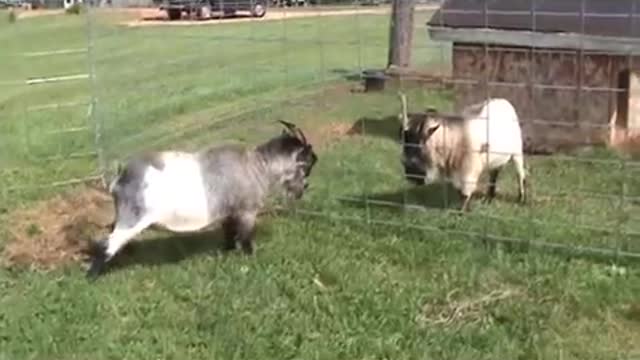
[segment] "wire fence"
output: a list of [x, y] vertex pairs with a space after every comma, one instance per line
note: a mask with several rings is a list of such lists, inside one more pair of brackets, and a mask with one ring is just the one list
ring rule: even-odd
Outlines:
[[[363, 0], [339, 6], [319, 2], [300, 8], [270, 8], [263, 19], [159, 20], [166, 13], [152, 9], [132, 10], [88, 6], [84, 14], [25, 19], [4, 26], [0, 39], [9, 45], [0, 55], [3, 63], [0, 102], [0, 186], [7, 209], [89, 180], [110, 181], [117, 162], [138, 151], [165, 148], [193, 149], [227, 140], [255, 143], [279, 132], [275, 119], [285, 119], [301, 125], [320, 150], [320, 161], [308, 197], [295, 209], [297, 216], [313, 216], [334, 221], [352, 221], [368, 228], [395, 226], [416, 228], [426, 237], [444, 241], [461, 238], [596, 255], [614, 259], [640, 258], [637, 165], [634, 153], [622, 155], [600, 144], [613, 141], [634, 150], [628, 135], [634, 133], [637, 80], [633, 71], [640, 44], [636, 39], [637, 1], [623, 1], [629, 10], [609, 10], [605, 5], [587, 0], [575, 1], [579, 9], [545, 10], [533, 1], [492, 9], [492, 2], [451, 1], [441, 9], [438, 3], [416, 5], [411, 71], [386, 82], [384, 92], [366, 92], [363, 87], [365, 70], [386, 68], [390, 9], [385, 5], [365, 8]], [[449, 185], [414, 186], [407, 180], [400, 160], [404, 144], [400, 135], [398, 88], [407, 94], [412, 112], [431, 107], [453, 115], [488, 97], [504, 97], [514, 104], [522, 125], [530, 190], [528, 204], [518, 205], [516, 173], [509, 166], [498, 182], [498, 198], [488, 205], [481, 202], [482, 194], [472, 197], [473, 210], [463, 217], [455, 216], [461, 199]], [[628, 22], [628, 34], [596, 35], [599, 27], [606, 30], [613, 22]], [[565, 19], [571, 34], [557, 35], [549, 31], [550, 18]], [[513, 30], [525, 24], [530, 30]]]

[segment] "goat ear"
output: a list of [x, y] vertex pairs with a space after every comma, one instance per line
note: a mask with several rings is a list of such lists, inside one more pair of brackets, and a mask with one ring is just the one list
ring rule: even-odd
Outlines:
[[294, 158], [297, 164], [302, 164], [306, 163], [306, 159], [309, 155], [311, 152], [309, 148], [300, 148], [294, 152]]
[[293, 152], [294, 159], [295, 158], [297, 159], [305, 154], [307, 151], [308, 150], [303, 147], [299, 147], [301, 148], [296, 148]]
[[424, 134], [426, 135], [424, 131], [426, 123], [426, 121], [420, 121], [420, 122], [417, 129], [417, 133], [420, 134]]
[[312, 146], [310, 145], [306, 145], [298, 152], [298, 156], [300, 157], [309, 158], [315, 158], [317, 157], [313, 151]]
[[427, 139], [431, 137], [435, 131], [436, 131], [440, 128], [441, 124], [440, 122], [438, 122], [430, 124], [430, 127], [428, 127], [426, 133], [426, 137]]

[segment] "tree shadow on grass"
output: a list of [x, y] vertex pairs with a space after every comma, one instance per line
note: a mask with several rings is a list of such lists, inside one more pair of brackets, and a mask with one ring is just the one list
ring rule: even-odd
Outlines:
[[382, 118], [364, 117], [360, 118], [354, 123], [349, 131], [350, 134], [354, 134], [385, 138], [395, 141], [400, 141], [400, 123], [397, 116], [387, 116]]

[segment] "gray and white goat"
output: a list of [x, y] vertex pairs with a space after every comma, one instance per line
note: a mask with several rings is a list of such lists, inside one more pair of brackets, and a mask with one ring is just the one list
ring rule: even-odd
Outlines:
[[416, 184], [428, 184], [444, 178], [451, 181], [453, 185], [460, 193], [463, 199], [461, 210], [466, 211], [470, 209], [470, 199], [476, 189], [479, 177], [485, 170], [489, 170], [488, 202], [492, 200], [496, 193], [496, 182], [501, 169], [511, 160], [514, 164], [518, 175], [519, 197], [520, 202], [526, 202], [526, 177], [523, 156], [523, 145], [520, 125], [516, 111], [509, 101], [499, 98], [494, 98], [466, 107], [460, 115], [445, 115], [432, 108], [422, 113], [408, 113], [405, 94], [399, 93], [402, 106], [400, 117], [402, 122], [401, 131], [403, 142], [403, 162], [406, 179]]
[[153, 227], [177, 233], [196, 232], [221, 223], [224, 231], [226, 249], [234, 249], [238, 243], [245, 254], [252, 254], [256, 219], [268, 196], [283, 191], [288, 198], [294, 200], [300, 199], [307, 188], [307, 180], [318, 158], [302, 131], [291, 123], [280, 121], [286, 128], [281, 134], [252, 148], [236, 145], [223, 145], [206, 148], [196, 152], [168, 151], [154, 152], [134, 157], [128, 161], [111, 184], [109, 190], [113, 198], [115, 207], [115, 220], [112, 232], [108, 237], [100, 242], [87, 273], [91, 280], [103, 273], [108, 262], [117, 254], [120, 249], [145, 229]]

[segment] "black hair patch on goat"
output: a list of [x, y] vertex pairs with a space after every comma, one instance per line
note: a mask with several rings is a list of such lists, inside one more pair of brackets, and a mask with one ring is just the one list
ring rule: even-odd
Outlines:
[[142, 154], [141, 159], [145, 161], [150, 165], [156, 169], [159, 170], [163, 170], [165, 166], [165, 164], [161, 153], [157, 152], [149, 152]]
[[305, 148], [305, 144], [298, 138], [289, 134], [285, 133], [278, 136], [261, 145], [256, 148], [257, 151], [267, 157], [274, 157], [280, 155], [286, 155], [293, 154], [294, 152]]
[[304, 143], [301, 139], [295, 136], [286, 133], [280, 135], [257, 147], [256, 151], [261, 154], [266, 158], [274, 158], [280, 156], [287, 156], [299, 151], [296, 157], [296, 161], [305, 163], [304, 169], [305, 177], [310, 175], [311, 171], [318, 159], [318, 157], [313, 150], [312, 145]]
[[161, 153], [153, 152], [148, 152], [130, 159], [130, 161], [122, 168], [120, 168], [118, 176], [117, 185], [120, 186], [131, 183], [133, 181], [143, 178], [146, 171], [149, 166], [161, 171], [165, 166]]
[[225, 247], [227, 250], [231, 250], [235, 248], [237, 243], [246, 255], [250, 255], [254, 253], [254, 247], [253, 240], [256, 232], [255, 221], [255, 214], [245, 215], [244, 216], [232, 215], [226, 218], [223, 224], [223, 229], [225, 236]]
[[305, 177], [309, 177], [314, 166], [318, 160], [317, 156], [313, 150], [311, 145], [306, 145], [304, 149], [297, 155], [296, 161], [301, 162], [305, 164], [304, 171]]
[[143, 195], [145, 173], [150, 166], [160, 170], [164, 168], [164, 163], [159, 155], [146, 154], [134, 158], [122, 169], [111, 191], [117, 216], [122, 221], [122, 225], [128, 225], [132, 226], [138, 222], [144, 211], [145, 207]]

